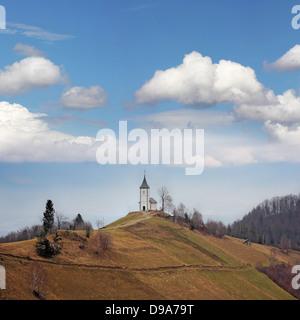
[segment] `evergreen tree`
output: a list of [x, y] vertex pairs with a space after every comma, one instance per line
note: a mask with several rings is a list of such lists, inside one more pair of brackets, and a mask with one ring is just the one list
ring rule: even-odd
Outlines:
[[54, 208], [53, 203], [51, 200], [47, 200], [46, 207], [43, 218], [43, 228], [45, 233], [51, 232], [52, 227], [53, 229], [54, 223], [54, 215], [55, 211]]
[[60, 253], [62, 248], [61, 238], [59, 237], [57, 233], [56, 234], [52, 243], [47, 239], [46, 234], [45, 232], [42, 232], [39, 237], [35, 245], [37, 254], [42, 257], [47, 258], [51, 258], [51, 257]]
[[54, 252], [50, 242], [43, 233], [41, 235], [35, 245], [37, 254], [42, 257], [47, 258], [48, 258], [52, 257]]
[[84, 222], [84, 221], [80, 213], [79, 212], [75, 219], [75, 224], [80, 224]]
[[80, 213], [79, 212], [74, 220], [74, 230], [76, 230], [84, 228], [84, 221]]
[[63, 245], [61, 241], [62, 240], [59, 236], [57, 232], [53, 240], [54, 255], [56, 255], [60, 253], [62, 249]]

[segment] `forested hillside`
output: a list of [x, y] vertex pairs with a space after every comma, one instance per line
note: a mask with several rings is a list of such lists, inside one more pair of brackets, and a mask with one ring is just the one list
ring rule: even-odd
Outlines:
[[235, 221], [233, 224], [228, 226], [227, 230], [227, 234], [236, 237], [247, 239], [253, 242], [264, 244], [277, 246], [286, 251], [289, 248], [300, 250], [300, 195], [290, 195], [282, 197], [275, 197], [270, 200], [266, 200], [260, 204], [240, 220]]

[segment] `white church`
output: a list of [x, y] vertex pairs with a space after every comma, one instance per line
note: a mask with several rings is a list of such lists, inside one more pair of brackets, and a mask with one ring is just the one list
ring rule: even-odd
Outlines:
[[153, 211], [157, 210], [157, 201], [151, 197], [150, 196], [150, 188], [146, 180], [146, 177], [144, 173], [144, 179], [140, 187], [140, 203], [139, 201], [140, 207], [140, 211]]

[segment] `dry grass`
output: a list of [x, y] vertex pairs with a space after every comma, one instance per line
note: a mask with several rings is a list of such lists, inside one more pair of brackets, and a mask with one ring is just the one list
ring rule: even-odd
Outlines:
[[[44, 259], [37, 256], [34, 249], [35, 240], [9, 244], [0, 244], [0, 264], [6, 267], [7, 275], [7, 290], [0, 291], [0, 299], [35, 299], [30, 289], [28, 278], [31, 266], [35, 260], [39, 260], [48, 273], [48, 299], [293, 299], [290, 295], [281, 289], [265, 276], [256, 270], [255, 266], [259, 264], [268, 265], [270, 260], [270, 247], [254, 244], [250, 247], [243, 245], [242, 240], [228, 237], [220, 239], [194, 232], [156, 216], [146, 220], [144, 215], [138, 212], [134, 212], [108, 226], [114, 228], [107, 228], [93, 232], [90, 239], [85, 238], [84, 233], [76, 232], [60, 232], [64, 246], [61, 254], [51, 259]], [[93, 237], [99, 232], [109, 233], [112, 242], [109, 250], [100, 255], [95, 254], [91, 248]], [[292, 264], [300, 260], [299, 252], [292, 252], [289, 256], [278, 253], [275, 259]], [[84, 250], [79, 247], [85, 242]]]

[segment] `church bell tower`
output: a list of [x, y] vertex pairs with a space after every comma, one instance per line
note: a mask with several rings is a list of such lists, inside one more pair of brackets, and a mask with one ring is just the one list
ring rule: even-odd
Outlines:
[[150, 201], [149, 203], [150, 197], [150, 188], [147, 183], [146, 178], [144, 173], [144, 179], [141, 186], [140, 187], [140, 211], [149, 211], [150, 209]]

